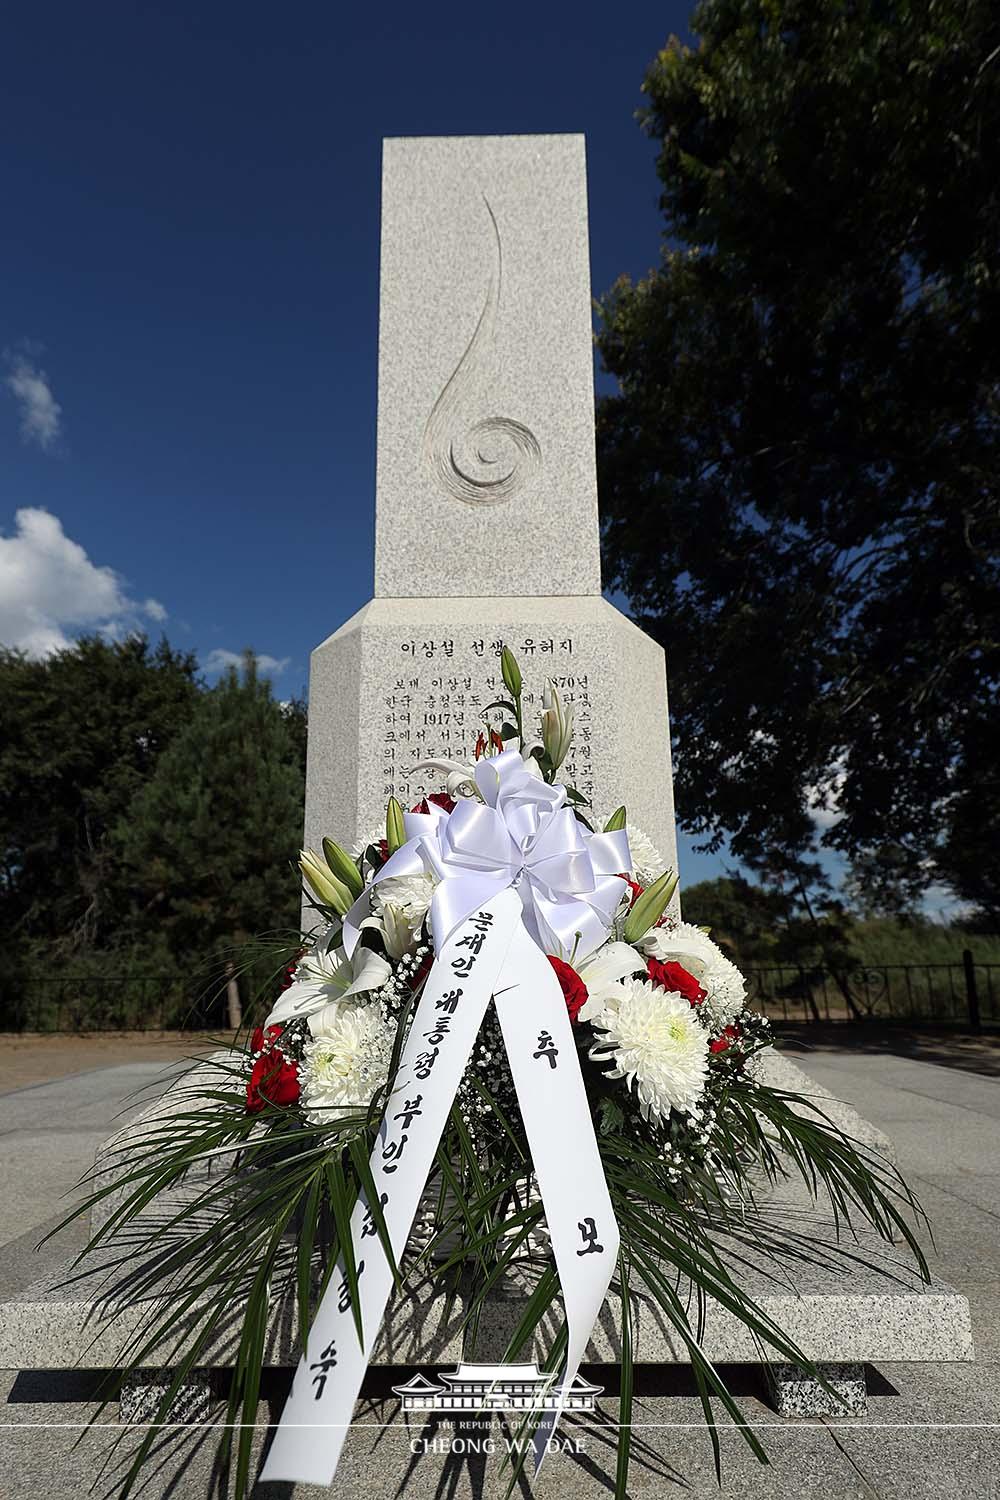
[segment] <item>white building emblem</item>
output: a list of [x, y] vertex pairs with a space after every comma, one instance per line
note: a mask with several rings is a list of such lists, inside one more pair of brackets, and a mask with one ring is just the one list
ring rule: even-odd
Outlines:
[[[461, 1363], [454, 1372], [442, 1372], [436, 1381], [418, 1372], [405, 1384], [393, 1386], [392, 1391], [401, 1397], [403, 1411], [431, 1411], [454, 1412], [554, 1409], [558, 1403], [558, 1392], [552, 1388], [556, 1376], [539, 1372], [536, 1364], [481, 1364]], [[594, 1411], [595, 1402], [604, 1387], [588, 1383], [578, 1372], [565, 1395], [564, 1410]]]

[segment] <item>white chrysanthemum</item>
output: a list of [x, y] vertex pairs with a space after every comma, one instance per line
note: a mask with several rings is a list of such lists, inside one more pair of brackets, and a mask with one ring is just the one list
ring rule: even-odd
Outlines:
[[[659, 851], [642, 829], [633, 823], [627, 822], [625, 830], [627, 835], [631, 857], [631, 868], [627, 873], [642, 885], [647, 886], [662, 875], [667, 867]], [[595, 826], [603, 828], [606, 818]]]
[[704, 1089], [709, 1061], [709, 1037], [688, 1001], [679, 993], [667, 991], [646, 981], [632, 979], [619, 984], [620, 998], [606, 1005], [594, 1022], [606, 1035], [589, 1050], [595, 1062], [614, 1062], [608, 1076], [625, 1079], [629, 1086], [634, 1084], [643, 1117], [666, 1118], [672, 1109], [686, 1113], [696, 1107]]
[[738, 1017], [746, 1005], [745, 982], [739, 970], [721, 951], [708, 935], [692, 924], [682, 923], [673, 926], [654, 927], [642, 938], [641, 947], [645, 953], [662, 961], [677, 961], [698, 981], [707, 994], [701, 1010], [703, 1020], [713, 1032], [719, 1031]]
[[377, 1005], [336, 1000], [308, 1018], [312, 1038], [305, 1046], [299, 1072], [302, 1106], [307, 1119], [314, 1124], [334, 1123], [338, 1111], [356, 1112], [367, 1107], [376, 1091], [386, 1082], [392, 1053], [393, 1033]]
[[378, 847], [380, 843], [386, 836], [385, 826], [382, 825], [371, 833], [354, 844], [351, 851], [355, 859], [359, 858], [370, 846]]
[[627, 823], [626, 829], [632, 860], [632, 877], [645, 887], [660, 877], [667, 868], [662, 856], [647, 835], [633, 823]]
[[714, 1031], [719, 1031], [737, 1019], [746, 1006], [745, 980], [736, 965], [720, 954], [717, 960], [706, 972], [700, 981], [706, 992], [706, 998], [702, 1008], [705, 1019]]

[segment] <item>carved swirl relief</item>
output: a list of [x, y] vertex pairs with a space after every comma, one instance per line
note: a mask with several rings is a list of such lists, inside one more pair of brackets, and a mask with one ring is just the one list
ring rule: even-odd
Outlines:
[[489, 388], [495, 365], [494, 340], [502, 283], [502, 248], [498, 224], [486, 196], [482, 198], [491, 223], [494, 260], [482, 310], [470, 341], [429, 416], [424, 433], [424, 454], [439, 487], [451, 497], [472, 505], [495, 505], [514, 498], [538, 473], [542, 457], [539, 442], [527, 426], [509, 417], [489, 414]]

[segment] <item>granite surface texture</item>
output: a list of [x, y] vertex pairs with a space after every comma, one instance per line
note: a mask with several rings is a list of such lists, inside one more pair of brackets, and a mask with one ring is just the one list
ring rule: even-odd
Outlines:
[[[119, 1403], [120, 1420], [127, 1424], [143, 1424], [165, 1419], [158, 1418], [159, 1406], [174, 1382], [170, 1372], [150, 1371], [135, 1371], [122, 1386]], [[206, 1373], [192, 1370], [175, 1392], [165, 1421], [178, 1424], [194, 1424], [208, 1421], [214, 1409], [209, 1379]]]
[[603, 598], [484, 597], [479, 599], [374, 600], [312, 652], [305, 844], [318, 849], [325, 834], [344, 842], [365, 838], [383, 826], [388, 795], [395, 794], [406, 807], [445, 784], [441, 773], [415, 771], [418, 762], [441, 757], [471, 763], [485, 707], [505, 695], [499, 664], [500, 642], [507, 642], [518, 654], [525, 682], [528, 731], [535, 733], [545, 679], [550, 676], [575, 712], [576, 733], [565, 774], [593, 803], [596, 817], [605, 818], [621, 804], [657, 847], [666, 867], [677, 868], [665, 660], [661, 648]]
[[[997, 1500], [1000, 1488], [1000, 1246], [996, 1230], [1000, 1177], [987, 1145], [1000, 1120], [998, 1081], [967, 1071], [863, 1051], [854, 1043], [836, 1052], [809, 1052], [808, 1073], [894, 1136], [903, 1172], [918, 1190], [935, 1226], [935, 1266], [970, 1298], [976, 1347], [976, 1362], [879, 1362], [867, 1370], [869, 1417], [783, 1418], [774, 1411], [759, 1369], [729, 1367], [724, 1377], [768, 1453], [769, 1464], [758, 1464], [739, 1429], [715, 1406], [721, 1452], [721, 1482], [716, 1476], [712, 1448], [690, 1374], [683, 1366], [642, 1375], [633, 1421], [633, 1462], [628, 1493], [637, 1500], [891, 1500]], [[102, 1477], [101, 1495], [123, 1476], [143, 1429], [119, 1427], [117, 1406], [97, 1412], [99, 1377], [86, 1369], [41, 1369], [0, 1376], [0, 1473], [11, 1478], [13, 1495], [44, 1494], [48, 1500], [79, 1500]], [[465, 1425], [405, 1420], [396, 1398], [381, 1399], [374, 1384], [359, 1401], [338, 1477], [330, 1491], [301, 1486], [257, 1486], [254, 1500], [329, 1500], [366, 1495], [448, 1496], [455, 1500], [502, 1500], [510, 1474], [502, 1465], [504, 1427], [494, 1424], [492, 1456], [450, 1445], [470, 1431]], [[617, 1403], [612, 1375], [594, 1371], [591, 1377], [606, 1386], [594, 1418], [569, 1417], [563, 1431], [575, 1444], [551, 1456], [533, 1493], [551, 1500], [606, 1500], [614, 1485]], [[165, 1431], [136, 1494], [146, 1500], [204, 1500], [210, 1491], [216, 1429], [202, 1426]], [[28, 1254], [43, 1225], [17, 1237], [18, 1214], [8, 1191], [4, 1206], [11, 1245], [0, 1251], [0, 1285], [10, 1288], [30, 1282]], [[82, 1080], [70, 1079], [39, 1089], [54, 1120], [70, 1109]], [[274, 1385], [258, 1407], [255, 1456], [280, 1413], [284, 1387]], [[30, 1160], [14, 1155], [8, 1161], [8, 1190], [30, 1173]], [[56, 1191], [69, 1189], [83, 1161], [69, 1159]], [[23, 1091], [8, 1097], [15, 1121], [24, 1099]], [[65, 1234], [43, 1248], [39, 1261], [66, 1239]], [[388, 1386], [398, 1377], [375, 1373]], [[970, 1150], [970, 1124], [979, 1146]]]
[[383, 150], [377, 462], [376, 595], [386, 597], [600, 594], [594, 431], [593, 364], [585, 151], [582, 135], [388, 139]]
[[[870, 1360], [967, 1360], [974, 1357], [967, 1299], [942, 1282], [920, 1283], [906, 1255], [869, 1233], [836, 1236], [828, 1204], [813, 1201], [798, 1178], [789, 1178], [747, 1211], [744, 1228], [720, 1246], [741, 1285], [808, 1358], [839, 1363]], [[174, 1198], [158, 1200], [139, 1224], [119, 1235], [85, 1271], [59, 1267], [49, 1278], [0, 1305], [0, 1368], [116, 1364], [125, 1341], [136, 1333], [151, 1310], [149, 1298], [135, 1299], [134, 1288], [150, 1255], [162, 1256], [173, 1234], [188, 1235], [204, 1225], [196, 1214], [169, 1228], [170, 1214], [197, 1194], [201, 1181], [195, 1173]], [[390, 1305], [373, 1363], [452, 1362], [462, 1357], [462, 1298], [452, 1306], [427, 1283], [413, 1297]], [[482, 1319], [477, 1355], [489, 1359], [501, 1357], [537, 1274], [528, 1267], [510, 1272]], [[686, 1346], [649, 1296], [635, 1292], [637, 1358], [647, 1363], [686, 1363]], [[167, 1096], [126, 1127], [151, 1144], [168, 1110], [188, 1104], [227, 1077], [225, 1052], [214, 1062], [202, 1063]], [[704, 1329], [705, 1351], [718, 1362], [757, 1362], [763, 1350], [741, 1321], [713, 1302]], [[268, 1340], [267, 1363], [281, 1367], [294, 1362], [299, 1336], [292, 1297], [276, 1305]], [[618, 1360], [620, 1309], [610, 1296], [592, 1337], [588, 1360]], [[772, 1052], [762, 1062], [769, 1080], [789, 1089], [817, 1092], [801, 1068]], [[230, 1361], [241, 1312], [238, 1303], [202, 1362], [221, 1366]], [[840, 1128], [859, 1139], [866, 1127], [850, 1107], [826, 1097], [826, 1108]], [[120, 1134], [98, 1155], [98, 1179], [110, 1186], [119, 1167]], [[797, 1237], [799, 1258], [790, 1262], [781, 1250], [791, 1230]], [[165, 1362], [166, 1350], [154, 1347], [145, 1360], [152, 1368]], [[161, 1233], [151, 1253], [145, 1239], [150, 1228]], [[554, 1330], [542, 1325], [537, 1353]], [[681, 1282], [680, 1291], [695, 1316], [693, 1299]], [[292, 1264], [295, 1244], [289, 1242], [286, 1256]], [[179, 1322], [172, 1335], [184, 1334]]]
[[858, 1363], [836, 1365], [822, 1363], [816, 1367], [826, 1384], [789, 1364], [774, 1364], [768, 1369], [769, 1385], [777, 1412], [784, 1417], [865, 1417], [868, 1409], [867, 1387], [864, 1366]]

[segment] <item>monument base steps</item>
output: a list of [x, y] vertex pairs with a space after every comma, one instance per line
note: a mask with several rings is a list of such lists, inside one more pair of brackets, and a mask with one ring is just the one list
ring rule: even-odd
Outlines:
[[[783, 1415], [861, 1415], [865, 1406], [863, 1365], [892, 1361], [968, 1361], [974, 1359], [968, 1299], [940, 1281], [921, 1284], [907, 1258], [871, 1233], [839, 1239], [828, 1207], [811, 1199], [798, 1179], [788, 1179], [755, 1208], [733, 1246], [740, 1284], [815, 1364], [844, 1400], [787, 1365], [772, 1364], [770, 1376], [776, 1406]], [[155, 1301], [130, 1298], [129, 1286], [149, 1259], [143, 1236], [177, 1206], [161, 1200], [80, 1268], [68, 1263], [52, 1276], [0, 1305], [0, 1369], [122, 1368], [122, 1351], [155, 1309]], [[372, 1361], [373, 1365], [450, 1366], [469, 1356], [462, 1337], [463, 1299], [448, 1300], [429, 1280], [389, 1308]], [[159, 1101], [101, 1147], [96, 1164], [99, 1182], [112, 1184], [123, 1141], [156, 1130], [165, 1113], [217, 1082], [222, 1054], [195, 1069], [181, 1089]], [[807, 1094], [840, 1129], [874, 1149], [888, 1147], [884, 1137], [776, 1052], [761, 1058], [768, 1083]], [[510, 1272], [481, 1318], [475, 1358], [500, 1359], [534, 1281], [531, 1264]], [[123, 1421], [151, 1420], [187, 1331], [175, 1322], [168, 1348], [153, 1348], [123, 1390]], [[716, 1365], [767, 1363], [769, 1354], [738, 1319], [714, 1302], [708, 1309], [701, 1345]], [[199, 1359], [200, 1374], [186, 1382], [174, 1406], [190, 1422], [208, 1415], [207, 1371], [231, 1367], [243, 1312], [238, 1304]], [[640, 1286], [634, 1292], [637, 1361], [649, 1365], [689, 1363], [688, 1349]], [[273, 1368], [294, 1368], [301, 1347], [294, 1298], [273, 1309], [264, 1363]], [[587, 1362], [618, 1362], [620, 1309], [610, 1295], [587, 1348]], [[93, 1211], [92, 1228], [104, 1222], [120, 1201], [113, 1192]], [[798, 1231], [796, 1259], [777, 1253], [791, 1226]], [[542, 1326], [536, 1345], [521, 1357], [539, 1357], [553, 1329]], [[177, 1195], [189, 1200], [200, 1183], [195, 1176]], [[160, 1257], [169, 1247], [161, 1238], [155, 1252]]]

